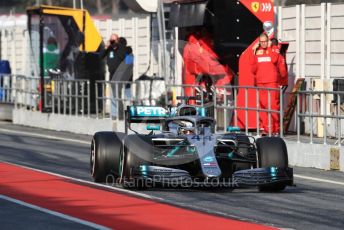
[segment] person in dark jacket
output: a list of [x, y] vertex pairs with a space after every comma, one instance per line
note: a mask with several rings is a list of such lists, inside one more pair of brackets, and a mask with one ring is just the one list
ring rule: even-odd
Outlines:
[[102, 58], [106, 58], [108, 69], [110, 75], [110, 79], [114, 81], [113, 76], [118, 67], [124, 59], [125, 57], [125, 49], [119, 43], [119, 38], [117, 34], [112, 34], [109, 40], [106, 45], [106, 49], [101, 55]]
[[[130, 84], [120, 83], [124, 81], [127, 82], [131, 82], [133, 78], [133, 52], [131, 47], [127, 46], [127, 42], [125, 38], [121, 37], [116, 37], [117, 35], [110, 38], [110, 44], [103, 55], [103, 57], [107, 56], [107, 63], [110, 75], [111, 85], [113, 98], [112, 103], [111, 114], [113, 118], [122, 118], [123, 112], [123, 101], [130, 99], [131, 95]], [[113, 41], [111, 46], [111, 41]]]
[[132, 48], [129, 46], [127, 46], [127, 41], [124, 37], [120, 37], [118, 43], [119, 43], [118, 47], [118, 51], [123, 57], [123, 53], [124, 53], [124, 57], [119, 65], [116, 70], [113, 76], [113, 80], [122, 81], [132, 81], [133, 75], [133, 60], [134, 62], [133, 52]]

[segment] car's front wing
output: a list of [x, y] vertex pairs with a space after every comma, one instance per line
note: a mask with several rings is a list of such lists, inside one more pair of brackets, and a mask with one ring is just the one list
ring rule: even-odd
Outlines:
[[280, 184], [282, 183], [288, 185], [293, 185], [293, 169], [288, 167], [286, 168], [271, 167], [267, 167], [265, 168], [258, 168], [236, 171], [233, 175], [234, 182], [240, 187], [241, 186], [258, 186], [265, 185]]
[[148, 180], [155, 183], [170, 184], [178, 184], [182, 185], [186, 184], [191, 186], [196, 185], [205, 185], [224, 186], [222, 185], [228, 186], [232, 188], [247, 186], [257, 186], [273, 184], [278, 184], [282, 183], [288, 185], [293, 185], [293, 168], [279, 168], [275, 167], [259, 168], [249, 169], [237, 171], [233, 174], [232, 178], [211, 177], [193, 178], [187, 171], [179, 169], [165, 167], [145, 165], [142, 165], [138, 168], [132, 170], [132, 174], [133, 178], [139, 179]]

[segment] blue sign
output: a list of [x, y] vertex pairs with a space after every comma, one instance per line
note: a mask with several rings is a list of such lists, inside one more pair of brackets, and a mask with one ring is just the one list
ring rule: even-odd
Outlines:
[[165, 109], [161, 107], [145, 106], [133, 106], [135, 107], [130, 107], [130, 115], [133, 117], [166, 117], [166, 111]]

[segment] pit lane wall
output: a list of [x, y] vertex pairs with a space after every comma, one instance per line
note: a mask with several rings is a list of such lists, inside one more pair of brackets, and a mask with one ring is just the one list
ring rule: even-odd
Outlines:
[[8, 121], [12, 120], [12, 112], [13, 106], [12, 104], [2, 103], [0, 101], [0, 120], [8, 120]]
[[332, 145], [301, 143], [303, 142], [297, 143], [299, 142], [289, 140], [285, 140], [287, 145], [289, 161], [289, 164], [293, 166], [308, 167], [316, 168], [326, 170], [339, 170], [344, 172], [344, 151], [343, 147]]
[[81, 134], [92, 135], [96, 132], [101, 131], [112, 131], [113, 129], [117, 130], [117, 126], [112, 126], [114, 125], [112, 119], [109, 118], [99, 119], [88, 117], [72, 116], [60, 114], [43, 113], [31, 111], [23, 109], [13, 109], [13, 124], [15, 124], [46, 129], [58, 131], [64, 131]]

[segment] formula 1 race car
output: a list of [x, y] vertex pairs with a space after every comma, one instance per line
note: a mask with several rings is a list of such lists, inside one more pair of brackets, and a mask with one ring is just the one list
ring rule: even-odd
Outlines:
[[[91, 146], [91, 155], [90, 160], [91, 174], [95, 182], [105, 182], [110, 178], [114, 178], [125, 187], [145, 188], [151, 185], [160, 184], [201, 185], [214, 186], [229, 185], [233, 188], [245, 186], [257, 186], [260, 191], [279, 191], [284, 190], [286, 186], [293, 184], [293, 169], [288, 167], [288, 156], [285, 142], [280, 137], [268, 137], [256, 138], [244, 134], [234, 127], [229, 127], [226, 133], [218, 134], [214, 132], [216, 123], [213, 118], [205, 116], [205, 108], [188, 105], [182, 105], [168, 111], [161, 107], [141, 106], [131, 106], [127, 108], [126, 127], [126, 133], [114, 132], [98, 132], [94, 135]], [[131, 126], [146, 123], [150, 134], [140, 134], [136, 131], [132, 134], [128, 134], [128, 130], [133, 130]]]

